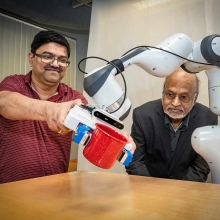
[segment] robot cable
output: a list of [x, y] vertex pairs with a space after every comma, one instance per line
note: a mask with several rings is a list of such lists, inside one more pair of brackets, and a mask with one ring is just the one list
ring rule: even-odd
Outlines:
[[204, 65], [214, 65], [210, 63], [205, 63], [194, 61], [191, 60], [181, 56], [175, 53], [165, 50], [164, 49], [152, 46], [146, 46], [142, 45], [144, 46], [138, 46], [131, 49], [122, 55], [123, 56], [127, 55], [128, 53], [136, 49], [141, 48], [148, 48], [146, 49], [150, 48], [157, 49], [171, 54], [183, 59], [188, 61], [191, 62]]

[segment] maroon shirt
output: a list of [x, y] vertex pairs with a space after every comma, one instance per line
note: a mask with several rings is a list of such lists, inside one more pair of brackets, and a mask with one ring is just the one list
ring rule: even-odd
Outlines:
[[[65, 135], [61, 135], [49, 129], [46, 122], [42, 121], [22, 120], [9, 120], [0, 115], [0, 183], [4, 183], [19, 180], [44, 176], [66, 172], [68, 169], [70, 153], [72, 137], [72, 132], [70, 132]], [[31, 87], [31, 71], [26, 75], [15, 75], [6, 77], [0, 84], [0, 91], [6, 91], [17, 92], [31, 98], [40, 99], [38, 95]], [[51, 97], [50, 97], [48, 101], [60, 103], [76, 99], [81, 99], [84, 104], [87, 104], [87, 101], [83, 95], [77, 91], [62, 83], [60, 83], [58, 89], [58, 93]]]

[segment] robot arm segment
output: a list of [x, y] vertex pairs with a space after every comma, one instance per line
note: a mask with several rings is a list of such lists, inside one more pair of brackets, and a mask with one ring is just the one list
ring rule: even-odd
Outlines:
[[204, 39], [194, 43], [192, 52], [189, 56], [188, 59], [199, 62], [205, 63], [206, 64], [201, 64], [188, 61], [181, 66], [184, 70], [190, 73], [196, 73], [205, 70], [206, 73], [208, 78], [209, 100], [209, 105], [212, 112], [217, 115], [220, 115], [220, 99], [219, 101], [220, 93], [220, 35], [211, 35], [204, 38]]
[[220, 67], [220, 35], [214, 34], [215, 35], [211, 35], [204, 38], [201, 43], [201, 52], [206, 61], [207, 61], [212, 64], [218, 67]]
[[[192, 50], [192, 43], [189, 37], [183, 34], [175, 34], [164, 41], [156, 47], [169, 52], [172, 52], [170, 53], [165, 52], [155, 48], [140, 48], [126, 55], [122, 56], [119, 60], [120, 66], [116, 67], [109, 64], [103, 67], [96, 69], [92, 71], [85, 77], [84, 82], [84, 88], [88, 95], [93, 98], [96, 103], [97, 103], [99, 108], [103, 108], [108, 112], [113, 114], [121, 120], [123, 120], [128, 114], [132, 105], [130, 101], [126, 96], [123, 104], [125, 94], [121, 88], [115, 80], [115, 76], [117, 73], [133, 64], [138, 66], [150, 74], [154, 76], [161, 77], [165, 77], [172, 73], [176, 69], [182, 64], [183, 64], [184, 60], [172, 54], [173, 53], [183, 57], [187, 57]], [[120, 109], [117, 108], [122, 105]], [[113, 63], [117, 65], [116, 62]]]

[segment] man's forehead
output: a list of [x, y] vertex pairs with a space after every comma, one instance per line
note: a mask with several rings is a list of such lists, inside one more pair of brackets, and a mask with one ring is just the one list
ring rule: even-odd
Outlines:
[[167, 81], [196, 81], [196, 76], [195, 74], [191, 74], [186, 72], [182, 70], [178, 70], [167, 77]]
[[170, 92], [178, 94], [184, 94], [182, 93], [186, 94], [191, 92], [188, 88], [182, 87], [168, 87], [166, 88], [165, 86], [165, 91], [168, 92]]
[[38, 51], [42, 52], [40, 53], [47, 52], [54, 54], [53, 53], [55, 54], [59, 52], [59, 53], [63, 53], [62, 54], [67, 56], [67, 48], [64, 46], [60, 44], [53, 42], [48, 42], [50, 43], [46, 43], [40, 46], [37, 50]]
[[186, 83], [179, 85], [177, 84], [172, 84], [174, 85], [168, 84], [170, 85], [165, 86], [164, 91], [167, 92], [171, 92], [177, 94], [189, 94], [189, 95], [196, 92], [196, 86], [192, 86], [192, 84], [190, 85]]
[[196, 81], [196, 76], [194, 75], [190, 76], [176, 77], [171, 77], [166, 80], [165, 86], [181, 86], [185, 87], [183, 86], [188, 87], [195, 86], [197, 82]]

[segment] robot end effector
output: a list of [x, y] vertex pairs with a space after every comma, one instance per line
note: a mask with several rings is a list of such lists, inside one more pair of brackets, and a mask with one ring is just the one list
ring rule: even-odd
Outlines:
[[84, 88], [88, 95], [94, 99], [98, 106], [100, 108], [115, 116], [121, 120], [125, 119], [129, 113], [131, 108], [131, 102], [126, 96], [126, 87], [124, 92], [115, 79], [115, 75], [121, 72], [126, 68], [133, 64], [138, 66], [153, 76], [161, 77], [165, 77], [169, 75], [181, 66], [186, 72], [195, 73], [205, 70], [209, 79], [209, 87], [210, 109], [216, 114], [220, 115], [220, 103], [217, 99], [220, 95], [220, 35], [211, 35], [204, 38], [204, 39], [194, 43], [191, 40], [186, 34], [175, 34], [160, 43], [157, 47], [147, 46], [142, 46], [132, 52], [124, 55], [120, 58], [111, 62], [103, 67], [93, 70], [87, 74], [84, 80]]

